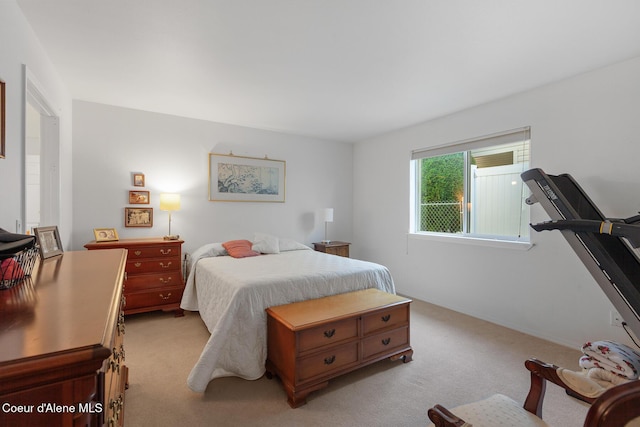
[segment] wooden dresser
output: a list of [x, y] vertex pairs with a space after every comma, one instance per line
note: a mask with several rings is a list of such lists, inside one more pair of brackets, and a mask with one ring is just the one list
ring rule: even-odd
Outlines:
[[127, 249], [128, 253], [124, 293], [126, 300], [125, 314], [129, 314], [159, 310], [175, 310], [176, 317], [185, 314], [180, 308], [180, 304], [185, 285], [184, 283], [181, 264], [182, 260], [181, 249], [184, 240], [165, 240], [161, 238], [141, 238], [139, 239], [123, 239], [111, 242], [89, 242], [84, 247], [90, 250], [121, 248]]
[[349, 247], [351, 243], [339, 241], [331, 241], [328, 243], [313, 243], [315, 250], [321, 252], [346, 257], [350, 257], [349, 251]]
[[410, 345], [410, 299], [373, 289], [364, 290], [267, 308], [268, 356], [266, 365], [267, 377], [279, 376], [287, 393], [290, 406], [295, 408], [306, 403], [306, 397], [311, 392], [327, 386], [330, 379], [369, 364], [388, 358], [395, 360], [401, 358], [405, 363], [412, 360], [413, 351]]
[[126, 258], [126, 250], [67, 252], [60, 256], [40, 261], [31, 278], [8, 290], [0, 291], [0, 406], [0, 426], [124, 426], [124, 393], [129, 373], [124, 362], [124, 316], [122, 312], [122, 291]]

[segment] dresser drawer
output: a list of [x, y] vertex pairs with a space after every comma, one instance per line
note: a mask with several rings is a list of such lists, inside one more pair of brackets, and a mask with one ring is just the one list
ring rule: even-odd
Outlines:
[[152, 274], [151, 273], [138, 275], [130, 274], [125, 282], [125, 291], [128, 295], [131, 292], [133, 292], [153, 289], [156, 288], [164, 288], [172, 286], [181, 286], [182, 282], [181, 271], [167, 271], [166, 273]]
[[298, 349], [300, 353], [310, 350], [337, 343], [344, 340], [358, 337], [358, 329], [357, 318], [351, 318], [349, 319], [327, 323], [317, 327], [302, 331], [298, 335]]
[[128, 248], [128, 259], [130, 260], [142, 258], [154, 258], [171, 257], [175, 256], [180, 257], [181, 251], [180, 245], [175, 245], [171, 246], [167, 245], [163, 245], [162, 247], [157, 246], [139, 247], [132, 247]]
[[154, 273], [166, 271], [173, 271], [181, 269], [181, 261], [179, 256], [177, 257], [168, 257], [165, 259], [154, 259], [150, 260], [146, 259], [134, 260], [128, 260], [126, 264], [126, 271], [128, 275], [142, 273]]
[[153, 291], [145, 292], [128, 293], [126, 297], [126, 305], [125, 309], [127, 313], [133, 310], [143, 307], [148, 307], [173, 304], [179, 305], [182, 295], [182, 287], [178, 288], [166, 288]]
[[363, 341], [363, 360], [380, 353], [383, 354], [387, 353], [394, 348], [408, 345], [409, 341], [409, 329], [408, 326], [367, 337]]
[[316, 376], [329, 374], [334, 371], [347, 366], [358, 362], [358, 343], [354, 342], [345, 345], [332, 348], [315, 355], [300, 359], [298, 366], [298, 378], [301, 382]]
[[409, 319], [409, 308], [408, 303], [400, 306], [378, 311], [370, 315], [363, 316], [363, 334], [366, 335], [379, 330], [407, 323]]

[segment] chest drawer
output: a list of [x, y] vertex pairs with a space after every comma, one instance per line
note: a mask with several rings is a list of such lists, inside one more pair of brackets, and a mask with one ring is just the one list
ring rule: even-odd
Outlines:
[[353, 318], [329, 323], [313, 328], [302, 331], [298, 334], [299, 351], [302, 353], [309, 350], [341, 342], [341, 341], [358, 337], [358, 327], [356, 318]]
[[298, 366], [298, 378], [301, 382], [320, 375], [327, 375], [337, 370], [358, 362], [358, 343], [354, 342], [346, 345], [335, 347], [311, 356], [301, 359]]
[[363, 334], [366, 335], [381, 329], [402, 325], [407, 323], [409, 319], [409, 304], [395, 307], [385, 310], [381, 310], [369, 315], [363, 316]]
[[389, 352], [393, 348], [406, 346], [409, 342], [409, 330], [408, 326], [407, 326], [367, 337], [363, 341], [363, 360], [378, 354]]
[[155, 274], [129, 275], [125, 283], [125, 289], [127, 293], [157, 288], [165, 288], [168, 286], [181, 286], [182, 280], [181, 272], [176, 270]]
[[139, 292], [128, 294], [126, 298], [126, 307], [125, 307], [127, 314], [134, 312], [138, 309], [146, 307], [155, 307], [170, 304], [179, 304], [182, 296], [182, 287], [175, 287], [173, 288], [166, 288], [154, 290], [146, 292]]
[[154, 259], [150, 260], [146, 259], [132, 260], [128, 260], [126, 264], [126, 272], [129, 274], [148, 273], [153, 272], [153, 273], [167, 271], [173, 271], [180, 270], [181, 266], [181, 261], [179, 256], [177, 257], [168, 257], [164, 259]]
[[150, 258], [175, 257], [180, 257], [181, 249], [178, 245], [172, 247], [168, 245], [161, 246], [163, 247], [154, 246], [134, 247], [129, 249], [128, 256], [128, 260]]

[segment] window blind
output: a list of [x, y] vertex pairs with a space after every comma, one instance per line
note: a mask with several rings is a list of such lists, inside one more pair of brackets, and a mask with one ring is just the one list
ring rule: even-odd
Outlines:
[[468, 151], [486, 147], [526, 141], [530, 139], [530, 126], [520, 128], [461, 141], [421, 149], [413, 150], [411, 154], [411, 159], [414, 160], [423, 158]]

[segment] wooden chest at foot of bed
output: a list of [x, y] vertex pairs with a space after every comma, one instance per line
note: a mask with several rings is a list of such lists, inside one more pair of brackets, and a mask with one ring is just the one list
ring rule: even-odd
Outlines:
[[174, 311], [177, 317], [184, 314], [180, 308], [180, 304], [184, 288], [184, 283], [181, 264], [182, 260], [181, 249], [184, 240], [165, 240], [161, 238], [141, 238], [139, 239], [125, 239], [109, 242], [91, 242], [85, 245], [88, 250], [123, 248], [128, 250], [124, 288], [124, 295], [126, 300], [125, 314], [130, 314], [157, 310]]
[[413, 352], [410, 343], [410, 306], [411, 300], [375, 289], [363, 290], [267, 308], [268, 352], [266, 367], [268, 379], [275, 375], [280, 378], [287, 393], [290, 406], [295, 408], [304, 404], [309, 393], [327, 386], [330, 379], [383, 359], [402, 359], [405, 363], [411, 361]]

